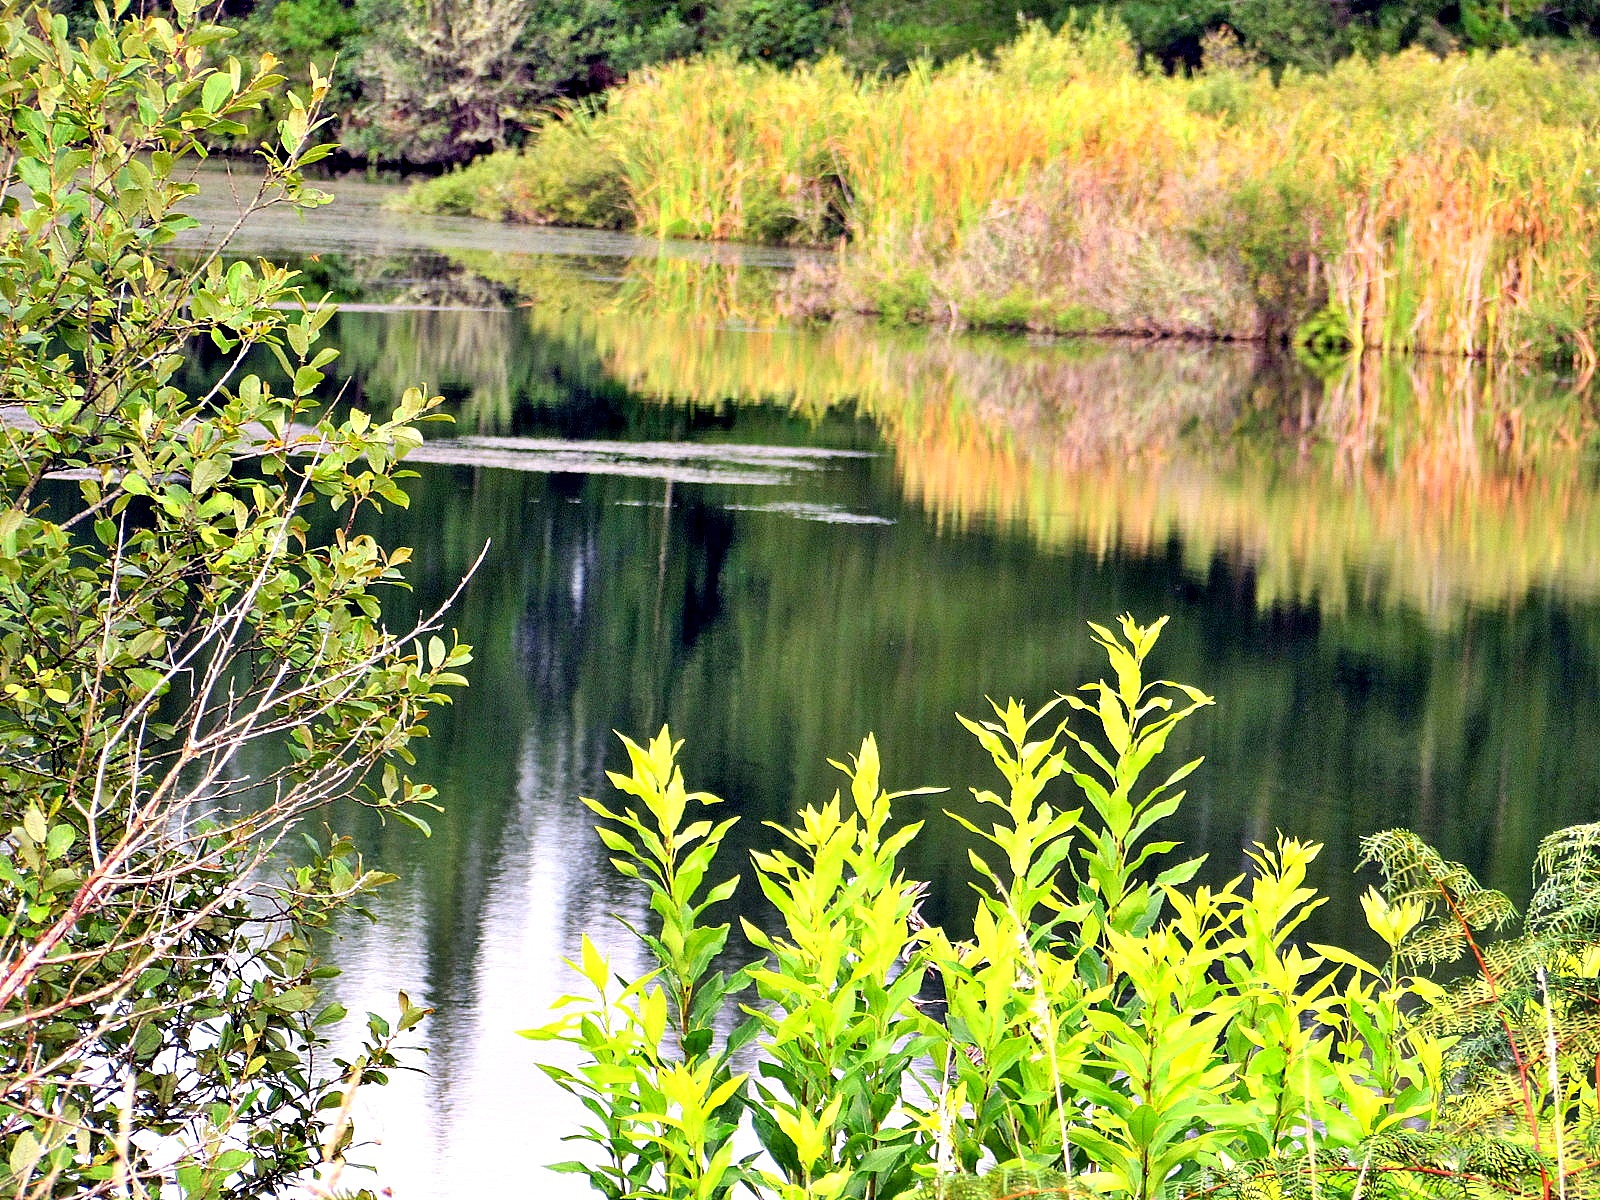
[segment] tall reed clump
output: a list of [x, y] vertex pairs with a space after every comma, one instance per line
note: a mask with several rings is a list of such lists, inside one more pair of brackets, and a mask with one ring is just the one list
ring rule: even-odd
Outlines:
[[1524, 356], [1565, 349], [1584, 367], [1596, 361], [1590, 329], [1597, 314], [1593, 250], [1597, 213], [1592, 135], [1600, 116], [1591, 97], [1593, 73], [1570, 63], [1506, 51], [1441, 60], [1417, 53], [1375, 63], [1348, 63], [1322, 78], [1291, 81], [1281, 89], [1282, 101], [1329, 120], [1323, 157], [1338, 164], [1329, 188], [1341, 201], [1342, 218], [1322, 254], [1330, 304], [1347, 318], [1350, 338], [1358, 345], [1492, 357]]
[[672, 63], [644, 70], [610, 98], [606, 131], [626, 177], [636, 229], [657, 237], [818, 242], [842, 233], [846, 199], [834, 146], [834, 132], [859, 122], [867, 88], [833, 58], [783, 71], [718, 55], [692, 63]]
[[851, 239], [831, 302], [909, 319], [1075, 331], [1176, 332], [1224, 337], [1256, 332], [1244, 279], [1232, 264], [1199, 254], [1188, 231], [1219, 178], [1216, 122], [1190, 112], [1172, 81], [1139, 73], [1117, 27], [1100, 22], [1052, 35], [1033, 26], [991, 63], [967, 61], [936, 71], [921, 69], [882, 87], [864, 122], [840, 133], [840, 151], [855, 198]]
[[[1368, 844], [1387, 881], [1362, 901], [1373, 930], [1392, 950], [1383, 966], [1336, 947], [1304, 944], [1299, 930], [1322, 901], [1307, 876], [1319, 848], [1286, 837], [1252, 851], [1249, 871], [1219, 887], [1190, 884], [1201, 863], [1174, 858], [1159, 828], [1179, 807], [1198, 759], [1146, 778], [1180, 724], [1212, 701], [1193, 687], [1151, 678], [1148, 661], [1163, 626], [1122, 618], [1116, 630], [1093, 626], [1111, 675], [1031, 711], [1015, 699], [964, 725], [992, 756], [1001, 780], [944, 814], [970, 843], [977, 895], [961, 937], [926, 923], [919, 911], [927, 887], [906, 876], [906, 850], [922, 832], [926, 790], [888, 791], [873, 738], [841, 769], [849, 786], [774, 829], [779, 848], [753, 854], [750, 867], [774, 919], [742, 926], [753, 961], [731, 950], [731, 926], [709, 915], [740, 886], [718, 855], [734, 821], [702, 814], [717, 798], [687, 790], [670, 733], [628, 747], [630, 769], [610, 776], [625, 798], [615, 807], [588, 800], [616, 868], [650, 893], [651, 925], [636, 930], [656, 968], [639, 978], [621, 978], [587, 936], [575, 965], [589, 985], [527, 1036], [576, 1048], [576, 1065], [543, 1069], [588, 1107], [587, 1156], [556, 1168], [584, 1175], [603, 1196], [719, 1200], [739, 1190], [784, 1200], [1048, 1196], [1382, 1196], [1581, 1194], [1588, 1190], [1594, 1129], [1592, 991], [1596, 963], [1592, 892], [1598, 836], [1580, 831], [1545, 851], [1546, 886], [1511, 964], [1482, 951], [1480, 929], [1507, 909], [1413, 839], [1391, 833]], [[1467, 944], [1480, 956], [1485, 984], [1446, 990], [1410, 972]]]
[[1438, 60], [1418, 54], [1278, 82], [1230, 66], [1189, 80], [1151, 76], [1102, 51], [1112, 32], [1093, 27], [1050, 35], [1034, 27], [990, 64], [964, 63], [887, 84], [862, 125], [839, 134], [853, 196], [852, 244], [815, 306], [847, 306], [949, 323], [1221, 337], [1288, 336], [1317, 317], [1349, 346], [1501, 357], [1562, 353], [1588, 365], [1594, 358], [1596, 201], [1592, 69], [1511, 51]]

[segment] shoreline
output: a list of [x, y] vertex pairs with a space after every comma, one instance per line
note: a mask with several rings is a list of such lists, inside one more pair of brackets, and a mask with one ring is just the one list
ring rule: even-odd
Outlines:
[[805, 250], [788, 289], [790, 310], [806, 317], [854, 311], [894, 323], [1307, 345], [1315, 358], [1369, 348], [1479, 358], [1568, 360], [1593, 369], [1600, 298], [1600, 191], [1589, 182], [1600, 167], [1600, 70], [1585, 61], [1513, 50], [1434, 57], [1418, 52], [1343, 63], [1318, 76], [1226, 69], [1178, 78], [1146, 74], [1102, 34], [1030, 30], [989, 62], [965, 61], [891, 78], [857, 78], [834, 61], [783, 71], [711, 58], [644, 69], [609, 95], [607, 105], [546, 122], [529, 148], [492, 155], [408, 190], [405, 208], [556, 226], [604, 227], [699, 241], [844, 247], [831, 262]]

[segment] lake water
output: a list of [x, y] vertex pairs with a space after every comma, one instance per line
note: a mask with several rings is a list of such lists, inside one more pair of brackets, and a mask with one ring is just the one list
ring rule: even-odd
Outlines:
[[[367, 1092], [362, 1154], [401, 1200], [583, 1195], [580, 1183], [529, 1166], [564, 1157], [578, 1114], [535, 1068], [540, 1046], [519, 1038], [573, 982], [562, 962], [588, 930], [626, 967], [639, 957], [611, 914], [641, 917], [642, 898], [609, 870], [578, 796], [606, 796], [605, 770], [623, 764], [614, 730], [642, 739], [670, 722], [690, 780], [741, 814], [738, 857], [801, 804], [825, 800], [842, 778], [828, 765], [876, 730], [890, 786], [951, 785], [949, 795], [908, 802], [906, 816], [931, 818], [915, 860], [936, 895], [929, 916], [960, 921], [968, 845], [938, 813], [996, 777], [954, 717], [1014, 694], [1035, 703], [1103, 673], [1085, 621], [1170, 615], [1155, 666], [1217, 697], [1187, 728], [1172, 758], [1207, 757], [1171, 830], [1221, 880], [1240, 870], [1245, 846], [1281, 831], [1325, 843], [1317, 882], [1332, 892], [1313, 936], [1360, 942], [1358, 838], [1395, 825], [1414, 827], [1495, 884], [1523, 896], [1538, 838], [1557, 826], [1600, 816], [1600, 522], [1595, 400], [1582, 379], [1434, 360], [1359, 363], [1327, 380], [1245, 348], [1065, 343], [858, 328], [786, 329], [769, 315], [786, 256], [389, 215], [374, 207], [381, 191], [353, 184], [342, 213], [264, 224], [243, 249], [297, 258], [316, 284], [357, 303], [330, 324], [346, 400], [381, 408], [413, 381], [443, 392], [456, 419], [420, 453], [410, 507], [373, 523], [385, 540], [415, 546], [416, 603], [437, 601], [489, 545], [454, 622], [476, 651], [471, 688], [436, 718], [418, 770], [442, 793], [432, 839], [345, 813], [372, 859], [402, 876], [329, 950], [350, 1008], [388, 1010], [400, 988], [432, 1005], [425, 1072]], [[227, 207], [213, 176], [208, 221]]]

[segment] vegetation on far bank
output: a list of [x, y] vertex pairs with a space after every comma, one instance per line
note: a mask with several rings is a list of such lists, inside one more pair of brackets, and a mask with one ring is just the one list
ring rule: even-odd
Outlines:
[[1594, 363], [1591, 329], [1600, 304], [1595, 256], [1597, 73], [1589, 59], [1517, 50], [1348, 60], [1325, 73], [1272, 75], [1225, 33], [1208, 42], [1210, 68], [1185, 78], [1142, 69], [1122, 27], [1099, 21], [1054, 33], [1035, 25], [993, 58], [862, 78], [834, 59], [788, 71], [716, 57], [644, 70], [610, 94], [605, 107], [574, 106], [525, 150], [492, 156], [412, 190], [413, 207], [527, 221], [626, 227], [665, 237], [846, 243], [836, 265], [800, 273], [790, 301], [798, 312], [869, 311], [895, 319], [1070, 332], [1116, 332], [1220, 338], [1294, 337], [1314, 356], [1353, 346], [1492, 357], [1559, 356]]

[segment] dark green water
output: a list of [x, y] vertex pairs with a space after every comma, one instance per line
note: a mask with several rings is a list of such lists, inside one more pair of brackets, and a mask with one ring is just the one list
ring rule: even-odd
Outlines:
[[[1375, 546], [1332, 538], [1332, 563], [1278, 554], [1260, 502], [1340, 521], [1339, 488], [1369, 488], [1356, 514], [1407, 501], [1390, 477], [1344, 480], [1314, 453], [1222, 454], [1219, 442], [1273, 416], [1252, 410], [1271, 381], [1215, 355], [1186, 350], [1167, 366], [1227, 392], [1191, 433], [1188, 467], [1152, 461], [1151, 476], [1177, 474], [1175, 516], [1155, 537], [1092, 533], [1117, 515], [1066, 511], [1076, 487], [1022, 511], [954, 512], [936, 492], [909, 493], [908, 463], [940, 437], [937, 413], [907, 432], [849, 402], [803, 417], [782, 397], [626, 388], [576, 339], [552, 339], [515, 313], [481, 338], [504, 390], [491, 406], [461, 377], [437, 376], [462, 415], [463, 428], [524, 438], [697, 443], [712, 464], [738, 463], [729, 446], [805, 446], [850, 452], [754, 484], [540, 469], [534, 452], [501, 466], [423, 465], [410, 510], [383, 523], [385, 538], [416, 545], [419, 599], [442, 597], [486, 542], [491, 549], [456, 619], [478, 651], [471, 690], [438, 721], [421, 763], [446, 800], [430, 843], [397, 829], [364, 829], [378, 859], [402, 874], [376, 930], [354, 930], [337, 951], [353, 995], [373, 1005], [404, 985], [436, 1005], [429, 1076], [378, 1098], [384, 1158], [417, 1195], [469, 1196], [499, 1148], [533, 1138], [541, 1155], [559, 1157], [553, 1136], [574, 1116], [533, 1069], [535, 1045], [515, 1039], [569, 983], [559, 962], [589, 929], [629, 962], [630, 943], [606, 914], [642, 915], [639, 896], [609, 873], [576, 796], [605, 794], [604, 770], [623, 762], [613, 729], [641, 739], [666, 723], [683, 738], [689, 782], [726, 797], [743, 817], [741, 848], [765, 840], [760, 824], [827, 797], [840, 779], [824, 760], [843, 757], [875, 730], [894, 786], [951, 785], [949, 798], [911, 802], [905, 815], [932, 818], [914, 856], [950, 921], [965, 912], [966, 844], [937, 812], [997, 778], [952, 714], [982, 714], [987, 696], [1041, 700], [1102, 673], [1085, 621], [1170, 614], [1157, 666], [1216, 695], [1173, 751], [1207, 758], [1171, 831], [1223, 878], [1243, 868], [1243, 848], [1282, 831], [1325, 843], [1319, 881], [1332, 895], [1313, 936], [1361, 944], [1357, 840], [1371, 830], [1410, 825], [1513, 894], [1525, 891], [1536, 841], [1555, 826], [1596, 817], [1600, 611], [1584, 570], [1550, 569], [1526, 586], [1497, 550], [1476, 574], [1464, 545], [1556, 529], [1573, 539], [1552, 561], [1589, 554], [1587, 509], [1567, 490], [1490, 511], [1460, 512], [1418, 550], [1404, 547], [1437, 513], [1413, 510]], [[398, 315], [352, 314], [338, 328], [350, 348], [409, 338]], [[1109, 349], [1087, 361], [1102, 375], [1141, 374], [1153, 349]], [[1118, 496], [1129, 466], [1087, 466], [1089, 496]], [[1480, 477], [1449, 496], [1458, 506], [1493, 483]], [[962, 462], [951, 486], [982, 485]], [[1569, 505], [1544, 519], [1526, 506]], [[1062, 482], [1044, 464], [1036, 488]]]
[[1069, 346], [855, 330], [775, 331], [762, 316], [772, 272], [681, 260], [670, 270], [609, 243], [523, 254], [471, 245], [426, 258], [373, 246], [306, 264], [331, 286], [361, 298], [451, 309], [347, 312], [332, 325], [350, 400], [381, 409], [406, 382], [426, 381], [446, 395], [459, 422], [423, 453], [409, 508], [374, 523], [385, 541], [415, 546], [415, 603], [436, 603], [490, 545], [454, 619], [477, 653], [470, 690], [436, 718], [419, 767], [443, 797], [431, 840], [347, 813], [373, 859], [402, 877], [377, 903], [380, 924], [351, 926], [331, 949], [346, 1004], [383, 1010], [401, 987], [434, 1006], [427, 1071], [368, 1094], [366, 1157], [401, 1200], [579, 1192], [566, 1178], [530, 1175], [529, 1162], [556, 1160], [577, 1115], [535, 1068], [536, 1044], [517, 1039], [571, 983], [561, 961], [589, 930], [626, 965], [638, 957], [609, 913], [642, 917], [641, 897], [609, 871], [577, 796], [606, 794], [605, 770], [624, 761], [613, 730], [641, 739], [670, 722], [692, 786], [724, 795], [741, 818], [736, 859], [799, 806], [826, 799], [841, 777], [827, 765], [876, 731], [891, 786], [950, 785], [948, 796], [907, 802], [906, 817], [929, 817], [914, 868], [935, 885], [930, 916], [961, 920], [967, 847], [938, 811], [997, 779], [953, 714], [982, 715], [988, 695], [1040, 701], [1103, 673], [1086, 621], [1171, 616], [1155, 666], [1217, 697], [1173, 745], [1172, 762], [1206, 756], [1170, 831], [1221, 880], [1242, 869], [1245, 847], [1283, 832], [1325, 843], [1318, 882], [1331, 894], [1313, 936], [1363, 945], [1355, 868], [1362, 834], [1400, 824], [1417, 829], [1498, 886], [1523, 895], [1539, 837], [1600, 811], [1600, 498], [1595, 481], [1593, 400], [1570, 379], [1433, 364], [1362, 364], [1326, 383], [1244, 352], [1161, 346]]

